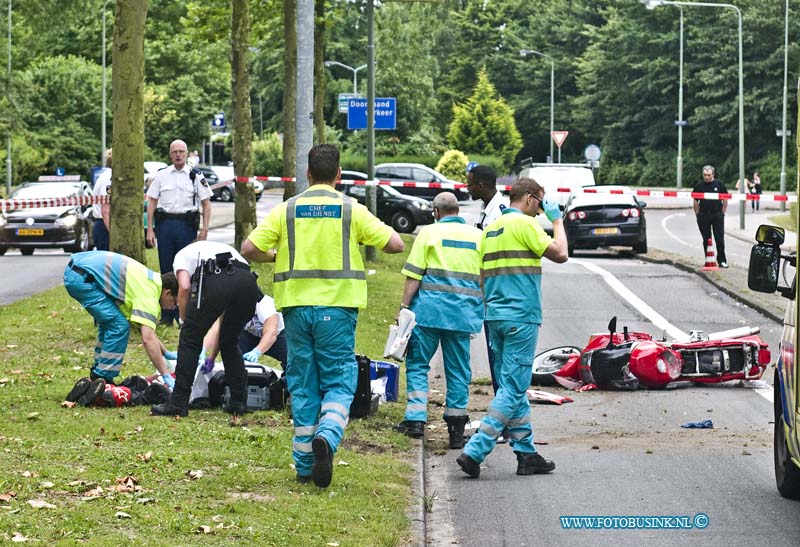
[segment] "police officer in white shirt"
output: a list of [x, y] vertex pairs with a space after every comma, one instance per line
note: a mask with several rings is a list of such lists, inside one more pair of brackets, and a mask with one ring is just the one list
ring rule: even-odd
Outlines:
[[[171, 271], [176, 253], [196, 239], [204, 241], [207, 237], [211, 211], [210, 200], [212, 192], [202, 174], [187, 165], [187, 144], [181, 140], [175, 140], [170, 145], [170, 154], [172, 165], [157, 172], [147, 192], [148, 201], [147, 212], [147, 231], [146, 238], [149, 245], [157, 245], [161, 274]], [[170, 324], [175, 315], [174, 311], [162, 310], [162, 320]], [[198, 232], [202, 207], [202, 229]]]
[[509, 202], [508, 198], [496, 190], [496, 175], [494, 171], [491, 167], [483, 165], [477, 165], [470, 170], [467, 177], [467, 186], [472, 199], [479, 199], [482, 201], [481, 216], [479, 221], [475, 226], [482, 230], [502, 214], [502, 210], [509, 206]]
[[[109, 251], [109, 235], [110, 221], [109, 217], [110, 207], [110, 203], [93, 204], [93, 214], [94, 222], [92, 234], [96, 249]], [[110, 147], [105, 153], [105, 159], [106, 167], [97, 175], [93, 189], [93, 196], [99, 197], [110, 196], [111, 190], [112, 162], [112, 150]]]

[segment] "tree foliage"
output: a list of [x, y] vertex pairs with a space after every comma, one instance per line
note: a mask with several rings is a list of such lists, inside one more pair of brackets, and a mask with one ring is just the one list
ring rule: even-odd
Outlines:
[[515, 125], [513, 110], [499, 94], [489, 79], [484, 68], [478, 72], [478, 80], [472, 94], [463, 105], [453, 105], [453, 120], [447, 133], [450, 146], [468, 153], [492, 155], [502, 158], [506, 165], [511, 165], [522, 146], [521, 136]]

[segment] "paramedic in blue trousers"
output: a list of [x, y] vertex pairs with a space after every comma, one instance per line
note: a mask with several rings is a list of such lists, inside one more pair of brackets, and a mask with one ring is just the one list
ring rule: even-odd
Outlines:
[[422, 438], [427, 420], [428, 384], [429, 363], [441, 342], [446, 384], [446, 398], [444, 415], [449, 437], [449, 449], [459, 449], [464, 447], [464, 428], [469, 419], [467, 409], [471, 376], [470, 357], [470, 334], [479, 332], [483, 326], [484, 306], [480, 283], [481, 258], [480, 253], [482, 232], [459, 216], [459, 205], [454, 193], [442, 192], [433, 199], [433, 212], [436, 223], [421, 229], [414, 243], [402, 272], [406, 277], [401, 305], [414, 311], [417, 324], [410, 337], [406, 359], [407, 391], [408, 398], [404, 420], [394, 428], [413, 438]]
[[228, 413], [240, 415], [247, 412], [246, 403], [247, 381], [242, 353], [238, 344], [238, 339], [243, 327], [253, 316], [256, 304], [262, 295], [248, 263], [234, 248], [222, 243], [210, 241], [197, 241], [183, 248], [176, 254], [173, 266], [178, 285], [178, 306], [183, 323], [179, 337], [175, 385], [169, 401], [151, 407], [151, 415], [187, 417], [190, 396], [204, 337], [216, 320], [222, 315], [219, 332], [219, 346], [225, 369], [225, 379], [230, 391], [230, 399], [222, 409]]
[[[482, 231], [490, 224], [500, 217], [503, 210], [509, 206], [508, 198], [496, 189], [496, 173], [491, 167], [484, 165], [476, 165], [467, 173], [467, 187], [472, 199], [476, 200], [480, 199], [482, 203], [479, 220], [475, 226]], [[494, 394], [498, 392], [498, 378], [495, 373], [494, 356], [488, 330], [488, 324], [484, 323], [484, 331], [486, 343], [488, 362]], [[505, 443], [508, 439], [508, 431], [504, 430], [502, 435], [498, 439], [498, 443]]]
[[[499, 389], [491, 403], [477, 433], [473, 435], [456, 461], [463, 471], [473, 478], [479, 478], [481, 464], [495, 446], [498, 437], [505, 427], [509, 429], [511, 446], [517, 457], [517, 475], [546, 474], [555, 469], [555, 464], [539, 455], [534, 447], [529, 404], [526, 391], [531, 382], [532, 364], [542, 318], [541, 301], [541, 256], [559, 264], [568, 260], [567, 242], [558, 202], [544, 201], [544, 189], [532, 179], [519, 178], [510, 190], [510, 205], [497, 220], [484, 230], [482, 249], [484, 298], [486, 302], [486, 314], [499, 379]], [[554, 237], [550, 238], [534, 218], [542, 209], [553, 224]]]
[[367, 305], [367, 285], [359, 244], [370, 245], [389, 253], [400, 253], [405, 247], [399, 235], [371, 214], [363, 205], [334, 189], [341, 176], [338, 150], [334, 145], [321, 144], [312, 147], [308, 154], [308, 189], [274, 208], [242, 245], [242, 254], [250, 260], [275, 262], [273, 289], [277, 309], [283, 313], [288, 347], [287, 383], [290, 394], [294, 425], [293, 458], [299, 483], [312, 481], [319, 487], [327, 487], [332, 479], [334, 455], [342, 439], [357, 384], [357, 365], [355, 357], [355, 333], [358, 311]]
[[[210, 199], [212, 192], [202, 174], [193, 170], [186, 164], [187, 154], [187, 147], [184, 141], [176, 140], [170, 144], [170, 157], [173, 163], [155, 174], [146, 194], [148, 200], [146, 241], [152, 248], [157, 242], [160, 269], [162, 273], [172, 271], [173, 260], [177, 252], [195, 240], [207, 240], [211, 212]], [[176, 310], [162, 310], [162, 322], [169, 324], [176, 318]], [[202, 228], [200, 228], [200, 212], [202, 208]]]
[[[111, 383], [120, 373], [128, 343], [131, 322], [139, 326], [145, 351], [166, 384], [171, 388], [174, 383], [164, 359], [166, 348], [157, 335], [155, 330], [160, 308], [165, 305], [174, 307], [178, 291], [177, 282], [172, 274], [159, 275], [138, 262], [123, 255], [106, 251], [89, 251], [73, 254], [64, 271], [64, 286], [69, 295], [80, 303], [93, 318], [98, 328], [93, 363], [90, 373], [91, 382], [81, 379], [70, 394], [67, 400], [77, 400], [78, 391], [82, 389], [84, 394], [91, 383], [96, 396], [103, 392], [106, 382]], [[90, 403], [94, 398], [87, 395], [84, 400]]]

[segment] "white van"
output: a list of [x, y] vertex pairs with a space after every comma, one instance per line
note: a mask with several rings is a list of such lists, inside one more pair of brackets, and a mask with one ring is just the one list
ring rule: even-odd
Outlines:
[[[522, 170], [518, 176], [533, 179], [544, 188], [546, 198], [553, 201], [557, 201], [563, 211], [572, 191], [577, 188], [596, 185], [592, 169], [587, 164], [559, 164], [547, 163], [545, 164], [534, 164]], [[552, 225], [543, 213], [538, 218], [546, 232], [552, 233]], [[569, 191], [558, 191], [562, 189], [569, 189]]]

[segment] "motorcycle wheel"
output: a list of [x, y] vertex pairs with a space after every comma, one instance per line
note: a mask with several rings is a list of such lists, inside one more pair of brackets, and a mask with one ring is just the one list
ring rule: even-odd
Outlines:
[[531, 385], [554, 386], [558, 384], [552, 375], [562, 369], [571, 356], [580, 353], [580, 348], [572, 346], [560, 346], [543, 351], [536, 355], [533, 362]]
[[788, 499], [800, 500], [800, 468], [792, 461], [785, 435], [785, 422], [783, 418], [783, 412], [780, 389], [780, 379], [779, 372], [776, 368], [774, 375], [774, 447], [774, 461], [776, 484], [781, 496]]

